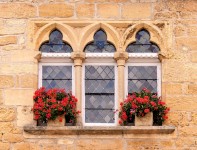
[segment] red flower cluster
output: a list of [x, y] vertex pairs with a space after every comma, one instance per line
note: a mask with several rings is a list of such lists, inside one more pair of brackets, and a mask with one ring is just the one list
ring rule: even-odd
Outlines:
[[119, 111], [119, 116], [120, 120], [119, 121], [120, 124], [126, 124], [130, 121], [127, 119], [131, 119], [130, 120], [134, 117], [135, 113], [138, 117], [142, 117], [146, 115], [147, 113], [156, 111], [160, 112], [158, 114], [161, 119], [162, 122], [167, 119], [167, 117], [166, 115], [170, 109], [165, 106], [165, 102], [162, 102], [160, 98], [155, 93], [151, 93], [148, 89], [144, 88], [141, 92], [137, 93], [138, 92], [131, 93], [133, 94], [126, 96], [128, 97], [124, 100], [125, 101], [120, 103], [121, 109], [120, 113]]
[[[34, 119], [37, 120], [41, 119], [43, 121], [51, 120], [55, 120], [59, 115], [65, 115], [69, 116], [72, 120], [72, 121], [76, 121], [76, 116], [81, 112], [77, 111], [76, 112], [76, 107], [77, 99], [71, 94], [73, 93], [66, 93], [64, 90], [60, 89], [51, 89], [47, 91], [44, 87], [41, 88], [35, 91], [33, 98], [35, 103], [32, 109], [32, 110], [34, 113]], [[60, 118], [59, 121], [62, 122], [62, 118]]]

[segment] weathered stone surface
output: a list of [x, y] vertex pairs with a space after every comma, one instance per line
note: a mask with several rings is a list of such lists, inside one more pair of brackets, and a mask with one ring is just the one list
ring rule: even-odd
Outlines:
[[0, 122], [0, 133], [8, 133], [12, 132], [12, 131], [14, 127], [13, 123], [9, 122]]
[[193, 94], [197, 95], [197, 84], [191, 84], [189, 85], [188, 86], [188, 93], [190, 94], [192, 94], [195, 95]]
[[72, 139], [59, 139], [57, 143], [59, 144], [68, 145], [73, 145], [74, 144], [74, 140]]
[[135, 3], [131, 4], [126, 4], [122, 6], [122, 18], [125, 19], [145, 19], [150, 18], [151, 14], [151, 4], [149, 3]]
[[32, 5], [23, 3], [19, 4], [21, 3], [8, 3], [10, 4], [6, 3], [5, 5], [5, 3], [1, 3], [0, 6], [0, 17], [3, 18], [26, 18], [35, 17], [36, 15], [36, 8]]
[[197, 50], [197, 42], [196, 44], [197, 38], [178, 38], [176, 39], [177, 47], [178, 49], [182, 49], [183, 46], [187, 47], [191, 50]]
[[34, 90], [32, 89], [7, 89], [7, 91], [6, 89], [4, 93], [5, 95], [5, 105], [28, 105], [32, 106], [33, 104], [33, 96]]
[[165, 90], [166, 93], [164, 94], [168, 95], [181, 94], [182, 94], [182, 84], [178, 83], [163, 83], [164, 87], [163, 85], [164, 89], [162, 90]]
[[16, 134], [6, 133], [3, 135], [3, 141], [9, 142], [13, 143], [20, 142], [24, 141], [24, 137], [20, 134]]
[[76, 8], [77, 17], [81, 18], [85, 17], [83, 18], [93, 18], [94, 16], [95, 10], [94, 9], [94, 5], [92, 4], [78, 4], [77, 3]]
[[66, 4], [44, 4], [40, 6], [39, 7], [39, 16], [44, 17], [72, 17], [74, 14], [74, 9], [72, 5]]
[[16, 109], [12, 108], [0, 107], [0, 121], [13, 121], [14, 120], [16, 116], [14, 115], [16, 115], [15, 110]]
[[7, 88], [14, 87], [14, 83], [15, 85], [14, 81], [15, 83], [14, 78], [14, 77], [9, 75], [0, 75], [0, 88]]
[[64, 150], [63, 146], [62, 145], [52, 144], [42, 144], [42, 150]]
[[94, 147], [95, 149], [96, 150], [111, 150], [109, 149], [118, 150], [122, 150], [123, 148], [123, 141], [119, 139], [107, 140], [109, 139], [103, 140], [99, 140], [93, 139], [95, 140], [87, 139], [79, 139], [81, 140], [77, 140], [76, 143], [76, 150], [82, 150], [80, 149], [87, 150], [88, 150]]
[[129, 2], [134, 0], [85, 0], [85, 2], [93, 3], [96, 2], [112, 2], [116, 3]]
[[196, 63], [197, 61], [197, 52], [192, 52], [190, 53], [191, 57], [191, 62], [192, 62]]
[[[13, 150], [33, 150], [30, 148], [30, 144], [29, 143], [25, 143], [21, 142], [23, 143], [17, 143], [13, 145]], [[35, 150], [36, 150], [36, 149], [35, 148]]]
[[197, 104], [194, 99], [196, 99], [196, 97], [188, 96], [175, 96], [177, 97], [173, 96], [175, 97], [166, 97], [166, 102], [171, 109], [171, 110], [176, 111], [174, 110], [179, 111], [195, 111], [197, 107]]
[[0, 150], [10, 150], [10, 144], [6, 142], [7, 143], [1, 142], [0, 143]]
[[191, 126], [184, 126], [186, 127], [179, 128], [179, 134], [182, 136], [197, 136], [197, 130], [194, 130], [195, 127]]
[[17, 126], [22, 127], [25, 125], [29, 124], [33, 124], [33, 112], [31, 110], [32, 107], [20, 106], [18, 106], [17, 109]]
[[120, 11], [119, 5], [115, 4], [98, 4], [97, 7], [97, 16], [100, 18], [118, 18], [120, 16], [119, 13], [119, 9]]
[[15, 36], [2, 36], [4, 37], [0, 37], [0, 46], [2, 46], [12, 44], [16, 44], [17, 42], [17, 37]]
[[19, 86], [23, 88], [35, 88], [36, 89], [38, 84], [38, 80], [37, 75], [31, 74], [23, 74], [25, 75], [20, 75], [19, 78]]
[[3, 93], [1, 89], [0, 91], [0, 104], [4, 103], [3, 102]]
[[189, 26], [188, 28], [189, 32], [188, 30], [189, 33], [189, 36], [197, 36], [197, 26]]

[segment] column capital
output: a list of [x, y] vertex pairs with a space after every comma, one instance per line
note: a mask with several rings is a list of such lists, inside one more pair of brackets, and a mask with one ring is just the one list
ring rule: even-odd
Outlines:
[[118, 66], [124, 66], [126, 61], [128, 60], [128, 52], [115, 52], [114, 54], [114, 58], [117, 62]]
[[82, 52], [76, 51], [78, 52], [72, 52], [71, 54], [71, 58], [74, 62], [74, 66], [82, 66], [82, 63], [85, 59], [85, 54], [86, 53]]

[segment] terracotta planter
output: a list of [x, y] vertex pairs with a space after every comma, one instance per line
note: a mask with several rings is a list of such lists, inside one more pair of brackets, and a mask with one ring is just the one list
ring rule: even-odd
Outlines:
[[[49, 120], [48, 119], [47, 126], [57, 126], [55, 127], [61, 126], [65, 126], [65, 117], [63, 116], [59, 116], [54, 120]], [[62, 117], [62, 121], [60, 123], [60, 120]]]
[[153, 114], [154, 113], [150, 112], [143, 117], [139, 117], [135, 116], [135, 126], [152, 126], [153, 124]]

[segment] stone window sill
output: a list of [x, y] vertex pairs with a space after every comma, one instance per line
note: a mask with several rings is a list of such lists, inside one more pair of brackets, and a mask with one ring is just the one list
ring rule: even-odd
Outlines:
[[73, 126], [56, 127], [44, 126], [37, 126], [27, 125], [29, 126], [24, 126], [24, 131], [30, 134], [37, 135], [76, 135], [83, 134], [97, 134], [95, 133], [102, 134], [129, 134], [127, 133], [134, 134], [170, 134], [174, 132], [175, 131], [175, 127], [173, 126], [123, 126], [105, 127], [99, 127], [93, 126], [95, 127]]

